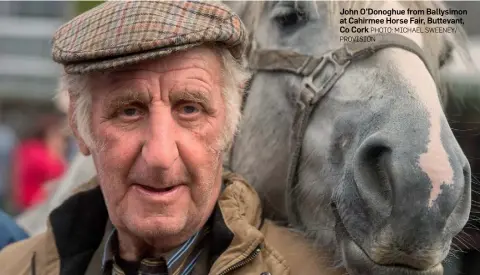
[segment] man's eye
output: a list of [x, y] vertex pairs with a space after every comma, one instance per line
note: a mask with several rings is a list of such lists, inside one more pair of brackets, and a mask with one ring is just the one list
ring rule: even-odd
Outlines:
[[198, 112], [199, 112], [199, 108], [195, 107], [197, 106], [191, 105], [185, 105], [183, 106], [182, 107], [182, 111], [186, 114], [194, 114]]
[[121, 115], [132, 116], [138, 115], [138, 113], [139, 113], [137, 108], [125, 108], [127, 109], [123, 109], [121, 113], [123, 114]]
[[143, 115], [144, 113], [141, 108], [135, 107], [127, 107], [119, 110], [118, 115], [119, 116], [124, 118], [125, 119], [136, 119]]

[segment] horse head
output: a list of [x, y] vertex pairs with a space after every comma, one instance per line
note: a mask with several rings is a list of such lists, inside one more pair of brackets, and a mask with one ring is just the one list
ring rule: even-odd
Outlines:
[[[441, 3], [424, 1], [413, 2], [341, 1], [315, 2], [289, 1], [267, 1], [263, 2], [236, 2], [228, 3], [242, 18], [250, 31], [253, 45], [250, 54], [262, 51], [275, 53], [276, 59], [269, 57], [270, 63], [254, 67], [255, 74], [250, 84], [243, 112], [243, 118], [230, 155], [231, 168], [253, 184], [262, 197], [268, 217], [287, 222], [310, 238], [323, 250], [330, 250], [335, 261], [343, 263], [350, 274], [443, 274], [442, 262], [448, 254], [452, 239], [466, 224], [470, 210], [471, 174], [469, 164], [450, 128], [443, 109], [447, 91], [441, 84], [441, 67], [448, 63], [447, 59], [462, 52], [462, 36], [435, 32], [424, 16], [412, 16], [407, 13], [388, 16], [368, 11], [446, 9]], [[406, 20], [404, 33], [398, 29], [396, 37], [378, 33], [381, 29], [399, 25], [388, 25], [385, 21], [387, 17]], [[319, 97], [306, 116], [305, 89]], [[347, 44], [369, 53], [354, 59], [337, 57], [353, 53]], [[384, 20], [360, 26], [348, 17]], [[309, 76], [319, 68], [325, 71], [310, 79], [298, 72], [309, 69]], [[367, 11], [364, 15], [341, 16], [344, 10], [355, 12]], [[375, 39], [387, 38], [388, 46], [382, 48]], [[334, 64], [320, 68], [320, 63], [327, 58]], [[351, 33], [354, 26], [370, 35]], [[339, 32], [341, 26], [351, 30], [348, 36]], [[341, 70], [338, 78], [331, 77], [337, 70]], [[369, 51], [368, 45], [376, 45], [375, 51]], [[292, 68], [283, 71], [278, 64]], [[421, 18], [426, 21], [414, 21], [410, 17]], [[264, 57], [253, 59], [257, 64]], [[454, 30], [462, 33], [457, 24]]]

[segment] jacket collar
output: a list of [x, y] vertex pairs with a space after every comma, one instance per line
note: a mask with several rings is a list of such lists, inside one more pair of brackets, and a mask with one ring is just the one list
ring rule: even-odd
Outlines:
[[91, 189], [77, 193], [68, 199], [51, 213], [49, 218], [51, 230], [53, 234], [60, 261], [60, 274], [68, 274], [77, 275], [84, 274], [87, 267], [96, 249], [102, 240], [108, 215], [107, 211], [100, 188], [98, 186]]

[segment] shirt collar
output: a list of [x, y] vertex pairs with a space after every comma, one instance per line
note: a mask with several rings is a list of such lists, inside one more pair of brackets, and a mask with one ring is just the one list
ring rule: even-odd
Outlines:
[[[203, 229], [195, 234], [180, 246], [175, 249], [164, 254], [163, 257], [167, 264], [168, 269], [170, 270], [180, 264], [181, 260], [194, 246], [198, 244], [198, 241], [204, 237], [209, 231], [207, 228], [203, 228]], [[113, 228], [110, 233], [105, 235], [106, 239], [103, 253], [102, 258], [102, 269], [105, 270], [110, 264], [114, 262], [114, 258], [118, 252], [118, 239], [117, 230]], [[145, 259], [146, 261], [150, 261], [149, 259]]]

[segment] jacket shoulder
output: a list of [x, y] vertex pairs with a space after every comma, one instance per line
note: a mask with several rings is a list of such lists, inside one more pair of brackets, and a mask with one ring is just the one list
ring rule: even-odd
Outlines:
[[56, 274], [51, 272], [46, 273], [48, 269], [53, 271], [57, 262], [50, 259], [55, 259], [56, 251], [51, 249], [56, 249], [49, 240], [49, 236], [46, 232], [41, 234], [9, 245], [0, 251], [0, 274], [24, 275], [37, 274]]
[[330, 257], [326, 254], [323, 254], [313, 247], [313, 246], [305, 237], [298, 233], [294, 232], [287, 228], [276, 225], [273, 221], [265, 220], [264, 226], [262, 228], [265, 238], [265, 244], [270, 247], [275, 251], [284, 259], [290, 270], [290, 274], [315, 275], [337, 275], [344, 274], [343, 270], [337, 270], [329, 264], [327, 260]]

